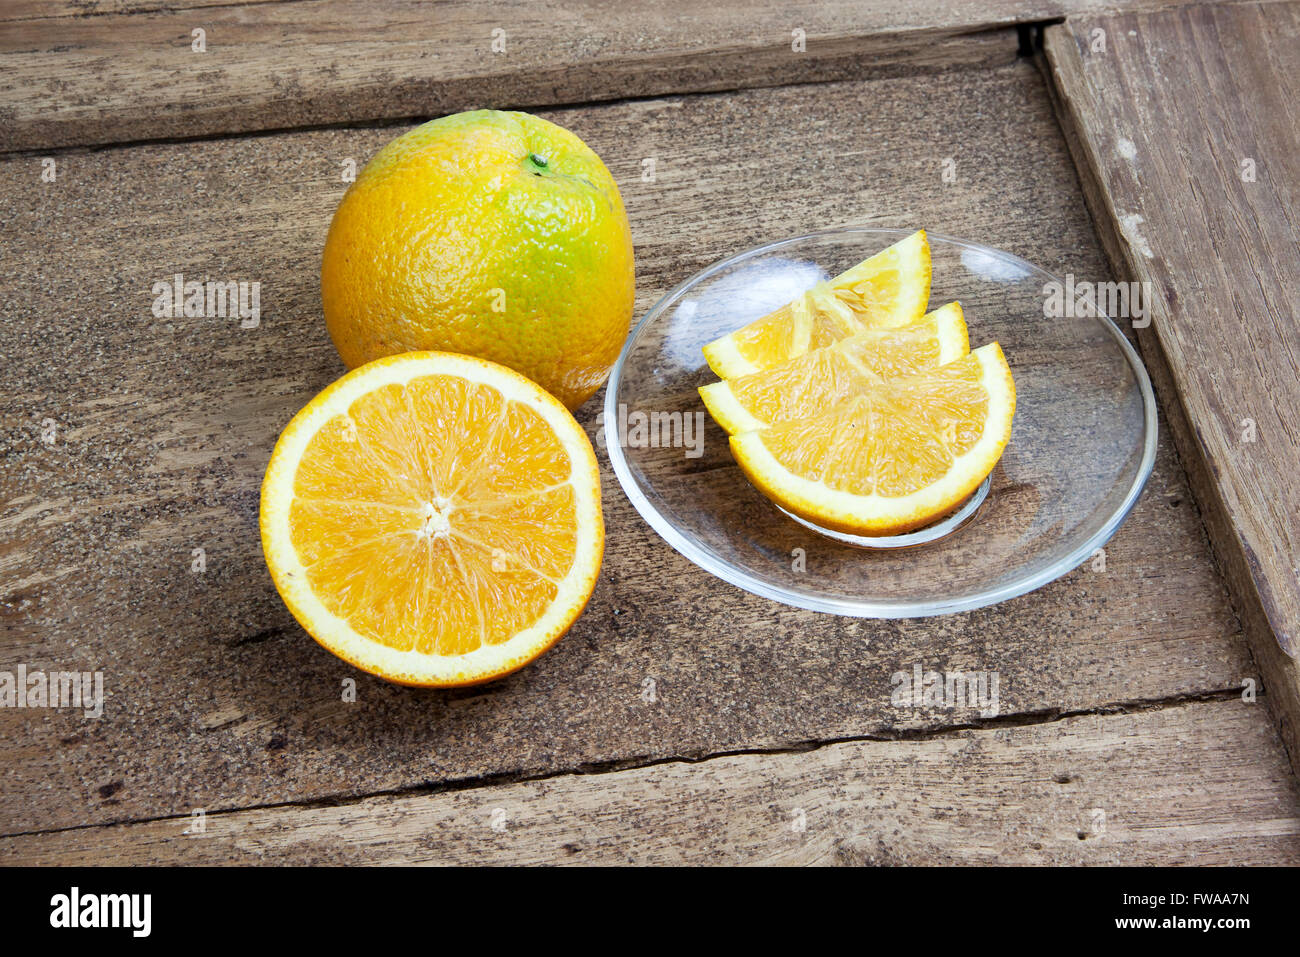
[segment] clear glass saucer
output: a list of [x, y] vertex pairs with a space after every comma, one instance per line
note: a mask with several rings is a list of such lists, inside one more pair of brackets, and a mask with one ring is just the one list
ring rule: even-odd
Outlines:
[[1148, 376], [1134, 349], [1110, 319], [1082, 300], [1067, 319], [1046, 316], [1050, 274], [1004, 251], [928, 232], [934, 269], [930, 309], [955, 299], [963, 304], [972, 348], [998, 340], [1016, 377], [1017, 409], [1011, 441], [991, 478], [986, 496], [942, 534], [882, 546], [841, 540], [793, 519], [753, 488], [733, 462], [725, 434], [705, 410], [696, 388], [716, 379], [701, 355], [702, 345], [776, 308], [820, 280], [827, 279], [909, 234], [908, 230], [844, 228], [783, 240], [741, 253], [699, 272], [661, 299], [634, 329], [610, 377], [604, 407], [605, 444], [615, 472], [634, 507], [667, 542], [705, 570], [745, 590], [789, 605], [857, 617], [905, 618], [950, 613], [990, 605], [1031, 591], [1077, 567], [1109, 540], [1131, 510], [1154, 465], [1157, 409]]

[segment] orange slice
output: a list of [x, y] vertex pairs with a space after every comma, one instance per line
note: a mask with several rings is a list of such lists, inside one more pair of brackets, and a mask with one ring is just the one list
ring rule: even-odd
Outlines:
[[381, 359], [356, 369], [319, 393], [285, 428], [270, 460], [262, 489], [260, 521], [264, 552], [276, 587], [296, 619], [326, 649], [364, 670], [403, 685], [448, 686], [485, 682], [523, 666], [549, 648], [577, 619], [595, 586], [604, 544], [597, 462], [586, 434], [560, 402], [520, 374], [494, 363], [449, 353], [417, 352]]
[[702, 347], [707, 363], [719, 378], [728, 379], [767, 369], [870, 327], [892, 327], [907, 324], [923, 316], [929, 299], [931, 278], [930, 248], [922, 229], [828, 281], [820, 283], [786, 305]]
[[1009, 440], [1015, 408], [1015, 384], [998, 343], [992, 343], [938, 368], [909, 377], [885, 381], [817, 414], [730, 437], [732, 453], [751, 482], [766, 496], [789, 511], [820, 526], [859, 535], [894, 535], [924, 527], [959, 506], [994, 468]]
[[868, 329], [774, 367], [698, 389], [713, 418], [731, 434], [754, 430], [784, 420], [805, 418], [861, 392], [873, 389], [883, 379], [913, 374], [951, 362], [969, 353], [968, 334], [959, 303], [953, 302], [911, 324], [890, 329]]

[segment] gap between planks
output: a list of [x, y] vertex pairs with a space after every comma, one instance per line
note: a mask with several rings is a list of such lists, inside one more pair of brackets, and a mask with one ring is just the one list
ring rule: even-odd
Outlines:
[[[1015, 53], [1003, 36], [993, 43], [982, 35], [1010, 25], [982, 14], [957, 18], [931, 13], [909, 15], [902, 0], [870, 5], [808, 3], [773, 13], [728, 0], [701, 15], [693, 1], [654, 9], [577, 3], [544, 10], [512, 2], [426, 6], [414, 3], [359, 4], [351, 0], [311, 2], [75, 19], [17, 21], [0, 34], [0, 59], [9, 67], [0, 78], [0, 150], [23, 150], [205, 134], [310, 127], [402, 117], [436, 115], [485, 106], [543, 106], [853, 78], [947, 67], [958, 61], [998, 62]], [[191, 28], [206, 29], [207, 52], [190, 51]], [[504, 31], [505, 53], [493, 52], [493, 31]]]
[[[1197, 0], [991, 0], [987, 3], [916, 4], [908, 0], [801, 0], [773, 9], [740, 0], [717, 0], [703, 8], [694, 0], [617, 7], [581, 0], [538, 7], [515, 0], [479, 0], [428, 5], [410, 1], [296, 0], [292, 2], [196, 3], [178, 8], [155, 2], [135, 11], [110, 2], [84, 16], [47, 16], [51, 12], [86, 14], [81, 4], [49, 5], [17, 0], [1, 12], [0, 56], [8, 67], [0, 76], [0, 150], [26, 150], [204, 134], [296, 129], [389, 118], [436, 115], [485, 106], [552, 106], [642, 95], [654, 96], [888, 75], [889, 69], [930, 69], [997, 56], [980, 35], [1068, 15], [1116, 8], [1158, 8]], [[205, 30], [205, 52], [191, 50], [193, 29]]]
[[[1286, 211], [1294, 206], [1296, 122], [1283, 105], [1295, 98], [1269, 86], [1269, 75], [1284, 85], [1288, 75], [1269, 72], [1267, 65], [1300, 55], [1300, 3], [1278, 2], [1140, 16], [1070, 20], [1045, 32], [1044, 72], [1100, 238], [1116, 275], [1146, 282], [1153, 291], [1151, 327], [1139, 332], [1139, 341], [1208, 530], [1216, 558], [1260, 670], [1273, 692], [1270, 701], [1293, 766], [1300, 772], [1300, 662], [1281, 651], [1281, 641], [1300, 646], [1300, 601], [1297, 597], [1294, 536], [1300, 533], [1300, 486], [1294, 481], [1296, 409], [1300, 407], [1293, 371], [1300, 342], [1283, 318], [1300, 285], [1300, 262], [1274, 260], [1270, 248], [1296, 250], [1296, 227]], [[1248, 185], [1227, 182], [1217, 168], [1237, 158], [1233, 150], [1251, 150], [1262, 170]], [[1246, 413], [1258, 418], [1259, 440], [1249, 451], [1237, 441], [1236, 419]], [[1197, 74], [1190, 99], [1169, 83], [1176, 68]], [[1179, 121], [1179, 109], [1198, 115], [1194, 129]], [[1107, 47], [1091, 49], [1098, 29]]]
[[[481, 775], [432, 783], [414, 784], [362, 793], [346, 793], [215, 809], [207, 813], [214, 817], [261, 811], [296, 808], [305, 810], [361, 804], [373, 799], [417, 795], [436, 795], [580, 777], [584, 778], [677, 764], [697, 765], [724, 758], [805, 754], [836, 745], [860, 743], [926, 743], [975, 732], [989, 733], [1014, 728], [1027, 728], [1088, 717], [1105, 718], [1242, 699], [1242, 688], [1230, 687], [1152, 699], [1110, 702], [1084, 709], [1046, 708], [941, 724], [892, 729], [805, 740], [654, 757], [647, 756], [601, 761], [591, 761], [554, 771], [515, 771]], [[187, 814], [166, 814], [154, 816], [0, 833], [0, 839], [58, 834], [71, 831], [92, 830], [187, 819]], [[1257, 688], [1255, 701], [1267, 698], [1267, 689]]]
[[[422, 113], [405, 116], [361, 118], [336, 122], [134, 139], [6, 149], [0, 139], [0, 159], [49, 156], [86, 155], [145, 147], [252, 140], [306, 133], [332, 131], [372, 131], [413, 127], [445, 114]], [[989, 31], [962, 35], [961, 39], [986, 45], [988, 54], [980, 58], [955, 59], [939, 68], [901, 65], [891, 69], [877, 69], [864, 76], [849, 77], [848, 80], [886, 80], [932, 72], [983, 71], [1010, 64], [1022, 56], [1013, 49], [1016, 44], [1004, 48], [1003, 39], [1014, 34], [1004, 30]], [[741, 85], [706, 89], [684, 89], [678, 92], [638, 94], [568, 102], [520, 102], [491, 107], [525, 112], [575, 110], [591, 107], [622, 107], [684, 99], [731, 96], [757, 87]], [[845, 81], [842, 77], [828, 76], [795, 78], [770, 88], [797, 89]], [[315, 2], [311, 0], [289, 0], [293, 2]], [[285, 2], [281, 0], [264, 0], [268, 2]]]
[[345, 803], [294, 804], [205, 815], [202, 833], [188, 834], [194, 816], [0, 838], [0, 864], [314, 863], [908, 863], [1292, 864], [1300, 857], [1300, 794], [1280, 753], [1261, 765], [1254, 758], [1271, 731], [1248, 704], [1224, 699], [1110, 715], [1078, 715], [1027, 725], [949, 733], [919, 742], [844, 740], [804, 749], [714, 755], [703, 761], [676, 759], [602, 774], [571, 774], [464, 789], [375, 795]]

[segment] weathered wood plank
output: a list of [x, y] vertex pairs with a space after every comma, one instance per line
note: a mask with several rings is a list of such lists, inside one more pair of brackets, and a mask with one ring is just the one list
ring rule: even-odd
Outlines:
[[[429, 115], [482, 106], [530, 106], [845, 78], [899, 69], [930, 69], [1004, 61], [1016, 51], [1013, 37], [996, 45], [969, 35], [998, 27], [1122, 5], [1115, 0], [1006, 0], [917, 4], [906, 0], [807, 0], [775, 6], [744, 0], [613, 5], [592, 0], [539, 4], [508, 0], [384, 0], [297, 0], [277, 3], [141, 4], [137, 11], [71, 18], [56, 13], [120, 10], [118, 3], [55, 5], [39, 20], [28, 3], [6, 5], [14, 20], [0, 35], [0, 149], [30, 149], [283, 128]], [[191, 51], [193, 30], [205, 30], [206, 52]], [[1138, 0], [1143, 6], [1188, 0]]]
[[[8, 0], [0, 9], [0, 22], [11, 20], [29, 20], [59, 18], [79, 18], [127, 14], [146, 14], [168, 9], [176, 9], [179, 5], [172, 0]], [[239, 0], [239, 4], [233, 4], [228, 0], [184, 0], [183, 8], [189, 10], [200, 10], [207, 7], [217, 6], [250, 5], [271, 2], [283, 2], [283, 0]]]
[[1071, 21], [1047, 33], [1046, 53], [1093, 207], [1117, 273], [1151, 284], [1153, 325], [1142, 341], [1157, 377], [1167, 379], [1181, 403], [1172, 423], [1215, 543], [1292, 757], [1300, 768], [1300, 663], [1282, 652], [1300, 653], [1300, 472], [1300, 327], [1295, 322], [1300, 293], [1300, 232], [1294, 212], [1300, 199], [1300, 75], [1300, 3], [1279, 3]]
[[[370, 157], [395, 130], [357, 129], [63, 154], [55, 183], [41, 183], [39, 156], [0, 160], [0, 208], [7, 212], [0, 328], [5, 328], [0, 537], [2, 667], [103, 669], [110, 700], [97, 722], [63, 712], [0, 711], [0, 833], [362, 793], [497, 774], [543, 774], [608, 761], [648, 760], [965, 722], [968, 712], [900, 712], [889, 704], [891, 673], [912, 665], [1000, 672], [1002, 714], [1079, 710], [1236, 688], [1252, 669], [1176, 459], [1163, 444], [1151, 484], [1097, 572], [1090, 564], [1039, 592], [991, 609], [926, 621], [858, 622], [776, 606], [716, 581], [673, 552], [636, 515], [605, 468], [607, 553], [601, 582], [585, 615], [555, 650], [514, 678], [447, 695], [397, 688], [359, 674], [313, 644], [280, 604], [263, 566], [256, 523], [259, 480], [278, 431], [308, 398], [342, 371], [319, 316], [318, 262], [327, 224], [342, 191], [340, 163]], [[760, 242], [837, 224], [923, 225], [1001, 246], [1061, 273], [1107, 274], [1040, 76], [1024, 62], [997, 70], [643, 101], [548, 112], [600, 151], [623, 186], [638, 253], [640, 309], [707, 262]], [[175, 275], [263, 282], [261, 326], [242, 330], [234, 319], [158, 320], [151, 315], [152, 284]], [[358, 702], [341, 702], [343, 680], [357, 680]], [[204, 548], [206, 572], [192, 573], [193, 549]], [[645, 157], [656, 158], [654, 182], [641, 180]], [[946, 158], [955, 161], [956, 183], [943, 182]], [[589, 402], [582, 419], [591, 428], [598, 404]]]
[[1229, 700], [1141, 713], [1081, 717], [1023, 727], [965, 731], [926, 740], [845, 742], [796, 753], [733, 756], [449, 792], [376, 797], [343, 806], [283, 807], [205, 815], [201, 834], [189, 818], [0, 839], [0, 864], [626, 864], [1295, 864], [1300, 861], [1300, 794], [1262, 705]]
[[[1198, 0], [1054, 0], [997, 0], [976, 4], [963, 0], [941, 0], [934, 5], [953, 23], [960, 23], [974, 16], [981, 7], [989, 22], [1004, 26], [1009, 23], [1051, 19], [1074, 13], [1132, 10], [1146, 10], [1194, 2]], [[167, 0], [8, 0], [0, 15], [0, 22], [12, 19], [38, 19], [60, 17], [83, 17], [114, 14], [141, 14], [176, 8], [176, 4]], [[246, 6], [285, 0], [241, 0], [236, 5], [227, 0], [185, 0], [184, 9], [197, 9], [214, 6]], [[861, 5], [883, 8], [892, 3], [900, 14], [912, 12], [894, 0], [867, 0]], [[701, 9], [692, 12], [701, 17], [709, 16], [712, 10]], [[592, 7], [597, 14], [608, 12]]]

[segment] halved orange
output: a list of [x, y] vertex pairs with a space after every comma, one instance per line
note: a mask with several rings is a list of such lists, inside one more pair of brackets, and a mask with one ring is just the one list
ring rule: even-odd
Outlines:
[[789, 511], [823, 527], [861, 535], [894, 535], [924, 527], [959, 506], [995, 467], [1010, 437], [1015, 408], [1015, 384], [998, 343], [991, 343], [939, 368], [912, 376], [885, 381], [817, 414], [730, 437], [732, 453], [748, 478], [766, 496]]
[[968, 334], [959, 302], [950, 303], [909, 325], [892, 328], [871, 328], [768, 369], [701, 387], [699, 391], [713, 418], [732, 435], [790, 419], [806, 418], [886, 379], [917, 373], [960, 358], [969, 352]]
[[588, 437], [562, 404], [531, 381], [501, 365], [461, 355], [417, 351], [377, 360], [347, 374], [317, 395], [284, 429], [271, 458], [262, 488], [260, 524], [264, 551], [275, 585], [295, 618], [328, 650], [364, 670], [401, 684], [436, 686], [472, 684], [497, 678], [533, 660], [563, 635], [582, 611], [597, 581], [604, 538], [597, 463]]
[[728, 379], [766, 369], [870, 327], [892, 327], [907, 324], [923, 316], [929, 299], [931, 279], [930, 251], [924, 230], [920, 230], [828, 281], [818, 284], [788, 304], [702, 347], [707, 363], [720, 378]]

